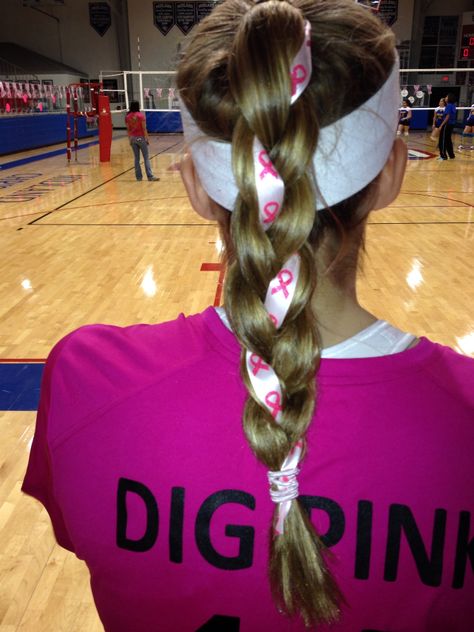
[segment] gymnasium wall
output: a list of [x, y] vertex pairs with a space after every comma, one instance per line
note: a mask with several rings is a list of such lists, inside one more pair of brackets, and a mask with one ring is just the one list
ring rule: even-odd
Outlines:
[[474, 5], [473, 0], [432, 0], [427, 8], [424, 15], [460, 15], [464, 12], [474, 10]]
[[398, 0], [398, 15], [397, 20], [393, 26], [393, 28], [396, 38], [398, 44], [411, 39], [414, 5], [414, 0]]
[[[175, 25], [165, 37], [154, 24], [153, 15], [153, 2], [149, 0], [129, 0], [128, 7], [129, 34], [131, 65], [131, 70], [174, 70], [179, 47], [185, 42], [186, 37]], [[140, 53], [140, 61], [138, 56]]]
[[41, 10], [59, 18], [59, 29], [62, 51], [61, 57], [58, 30], [58, 23], [53, 19], [33, 9], [22, 6], [21, 0], [1, 0], [0, 41], [15, 43], [70, 66], [83, 72], [84, 76], [97, 77], [100, 69], [116, 69], [122, 67], [119, 51], [120, 15], [115, 9], [116, 1], [108, 2], [112, 10], [112, 24], [102, 37], [89, 25], [89, 0], [67, 0], [64, 5], [54, 5], [42, 6]]

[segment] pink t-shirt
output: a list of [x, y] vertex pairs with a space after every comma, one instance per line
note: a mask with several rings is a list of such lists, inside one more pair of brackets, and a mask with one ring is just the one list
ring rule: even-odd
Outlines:
[[[267, 578], [268, 539], [273, 506], [269, 496], [266, 470], [253, 455], [243, 434], [241, 418], [246, 392], [239, 375], [239, 345], [211, 307], [201, 314], [158, 325], [138, 325], [124, 328], [97, 325], [84, 327], [66, 337], [53, 349], [45, 369], [36, 431], [23, 490], [39, 499], [49, 511], [58, 541], [88, 564], [96, 605], [107, 632], [193, 632], [200, 630], [275, 632], [306, 630], [301, 622], [287, 620], [272, 604]], [[334, 557], [330, 563], [347, 603], [333, 632], [466, 632], [474, 630], [474, 527], [471, 518], [474, 507], [474, 361], [423, 338], [416, 347], [391, 356], [367, 359], [323, 360], [318, 375], [317, 413], [308, 433], [308, 452], [299, 476], [301, 498]]]
[[140, 112], [129, 112], [125, 118], [129, 136], [140, 137], [145, 137], [145, 117], [144, 113]]

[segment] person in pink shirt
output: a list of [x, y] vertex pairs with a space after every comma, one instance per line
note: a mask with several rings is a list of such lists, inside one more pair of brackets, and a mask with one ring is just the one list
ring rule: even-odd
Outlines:
[[134, 154], [135, 164], [135, 174], [138, 181], [142, 180], [143, 176], [140, 164], [140, 152], [143, 156], [146, 174], [149, 181], [157, 181], [160, 179], [153, 175], [149, 157], [149, 138], [147, 128], [145, 115], [139, 109], [139, 103], [133, 100], [130, 105], [130, 109], [125, 118], [129, 140], [132, 149]]
[[180, 169], [191, 204], [201, 216], [218, 221], [226, 247], [225, 306], [162, 324], [128, 326], [90, 325], [71, 333], [53, 348], [45, 368], [37, 424], [23, 490], [41, 501], [48, 510], [58, 542], [88, 564], [96, 606], [106, 632], [289, 631], [382, 632], [470, 632], [474, 619], [473, 460], [474, 422], [474, 361], [447, 348], [400, 330], [365, 310], [356, 299], [356, 269], [368, 215], [392, 202], [400, 190], [406, 163], [406, 145], [394, 136], [398, 120], [399, 74], [393, 34], [376, 18], [352, 0], [224, 1], [197, 27], [179, 67], [177, 79], [187, 151]]

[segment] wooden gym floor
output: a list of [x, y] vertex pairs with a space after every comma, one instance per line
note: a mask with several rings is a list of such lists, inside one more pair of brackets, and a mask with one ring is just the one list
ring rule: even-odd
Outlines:
[[[131, 151], [125, 138], [114, 139], [111, 163], [99, 163], [97, 145], [78, 151], [78, 161], [67, 165], [64, 154], [0, 171], [0, 246], [2, 269], [0, 284], [0, 367], [15, 361], [42, 361], [57, 340], [82, 324], [101, 322], [123, 325], [138, 322], [158, 322], [201, 310], [219, 300], [222, 275], [219, 265], [219, 242], [216, 227], [193, 214], [174, 165], [183, 147], [181, 134], [151, 137], [150, 150], [154, 172], [162, 179], [158, 182], [135, 181]], [[474, 357], [474, 151], [456, 152], [456, 161], [437, 162], [435, 149], [427, 134], [412, 133], [408, 140], [411, 156], [401, 195], [391, 207], [371, 215], [367, 232], [367, 250], [358, 290], [363, 304], [379, 317], [418, 335], [424, 335]], [[92, 602], [85, 565], [55, 544], [47, 515], [38, 502], [19, 493], [34, 427], [35, 412], [0, 410], [0, 632], [94, 632], [103, 630]], [[0, 158], [0, 166], [17, 158], [31, 157], [48, 150], [41, 150]]]

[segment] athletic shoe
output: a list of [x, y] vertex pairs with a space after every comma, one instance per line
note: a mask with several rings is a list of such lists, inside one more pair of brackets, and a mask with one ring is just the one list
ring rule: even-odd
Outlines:
[[448, 159], [446, 158], [444, 158], [440, 156], [440, 157], [437, 158], [438, 161], [444, 161]]
[[147, 179], [150, 181], [158, 181], [160, 180], [159, 177], [154, 176], [150, 178]]

